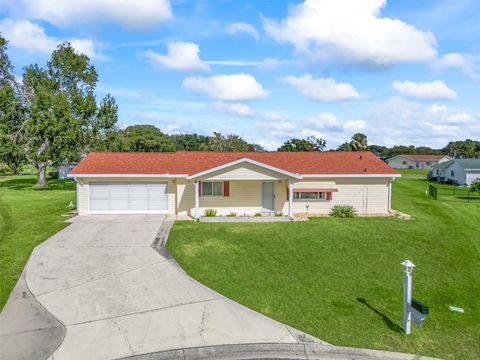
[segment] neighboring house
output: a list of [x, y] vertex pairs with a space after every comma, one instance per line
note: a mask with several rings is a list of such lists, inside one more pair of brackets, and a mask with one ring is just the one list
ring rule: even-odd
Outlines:
[[454, 182], [459, 185], [465, 185], [470, 186], [473, 180], [480, 178], [480, 159], [457, 159], [435, 165], [430, 172], [430, 177], [435, 178], [440, 182]]
[[74, 163], [64, 164], [60, 165], [58, 168], [58, 178], [61, 179], [65, 179], [68, 177], [68, 173], [78, 164], [75, 162]]
[[450, 156], [434, 155], [398, 155], [393, 157], [386, 160], [386, 161], [392, 168], [405, 169], [430, 169], [436, 164], [451, 160]]
[[192, 216], [197, 218], [203, 215], [205, 209], [216, 209], [220, 216], [235, 212], [239, 215], [252, 215], [258, 212], [269, 214], [279, 212], [291, 216], [298, 213], [327, 214], [334, 205], [343, 204], [353, 205], [359, 213], [376, 214], [387, 214], [391, 207], [391, 183], [398, 173], [370, 152], [186, 152], [164, 153], [106, 153], [94, 152], [87, 155], [68, 175], [77, 181], [77, 207], [80, 214], [166, 213]]

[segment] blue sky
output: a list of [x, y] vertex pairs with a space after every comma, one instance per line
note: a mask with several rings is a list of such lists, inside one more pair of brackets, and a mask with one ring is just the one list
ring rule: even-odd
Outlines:
[[97, 91], [99, 97], [111, 92], [119, 104], [119, 125], [123, 127], [133, 124], [154, 124], [166, 133], [194, 132], [208, 134], [214, 131], [238, 134], [271, 150], [290, 137], [318, 136], [327, 139], [327, 147], [335, 147], [356, 132], [366, 133], [371, 143], [384, 145], [407, 144], [441, 147], [451, 140], [480, 137], [480, 0], [417, 1], [403, 0], [392, 1], [374, 0], [239, 1], [97, 0], [5, 0], [0, 10], [0, 32], [10, 41], [9, 54], [20, 77], [23, 66], [36, 62], [44, 65], [55, 45], [68, 39], [76, 49], [90, 56], [100, 75]]

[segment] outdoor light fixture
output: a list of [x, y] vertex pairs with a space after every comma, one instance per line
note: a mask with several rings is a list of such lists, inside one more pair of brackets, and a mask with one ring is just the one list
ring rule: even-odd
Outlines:
[[406, 260], [400, 264], [403, 265], [405, 269], [404, 270], [406, 274], [410, 275], [415, 267], [415, 265], [409, 260]]

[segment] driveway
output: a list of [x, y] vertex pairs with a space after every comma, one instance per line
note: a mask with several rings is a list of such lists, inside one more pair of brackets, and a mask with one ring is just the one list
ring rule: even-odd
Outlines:
[[251, 359], [270, 358], [307, 359], [415, 359], [413, 355], [399, 354], [368, 350], [335, 347], [273, 320], [228, 299], [190, 278], [167, 253], [162, 246], [151, 247], [167, 235], [173, 219], [162, 216], [140, 215], [98, 215], [77, 217], [72, 224], [35, 248], [19, 281], [0, 317], [0, 358], [38, 360], [112, 359], [125, 358], [140, 360], [165, 359]]
[[299, 343], [286, 326], [248, 309], [226, 298], [193, 280], [171, 259], [156, 252], [151, 245], [166, 217], [147, 215], [96, 215], [76, 218], [72, 225], [58, 233], [35, 249], [27, 265], [25, 275], [27, 285], [33, 295], [48, 312], [65, 326], [66, 332], [63, 340], [52, 356], [55, 360], [68, 359], [110, 359], [174, 349], [225, 344], [270, 343]]

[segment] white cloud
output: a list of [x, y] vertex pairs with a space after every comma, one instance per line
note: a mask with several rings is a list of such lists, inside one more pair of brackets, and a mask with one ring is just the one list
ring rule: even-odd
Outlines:
[[381, 10], [386, 4], [386, 0], [306, 0], [302, 3], [291, 7], [288, 17], [279, 22], [269, 19], [263, 19], [264, 30], [273, 38], [280, 42], [292, 43], [297, 51], [306, 53], [314, 57], [319, 55], [323, 57], [327, 52], [333, 56], [339, 56], [350, 62], [383, 65], [388, 65], [399, 63], [423, 62], [433, 60], [436, 56], [436, 41], [432, 33], [418, 30], [413, 26], [398, 19], [384, 17], [380, 17]]
[[348, 83], [337, 83], [333, 78], [323, 78], [313, 79], [310, 74], [299, 77], [290, 76], [282, 78], [282, 81], [295, 87], [307, 98], [319, 101], [337, 101], [352, 100], [360, 98], [360, 96], [353, 86]]
[[258, 83], [254, 77], [247, 74], [242, 73], [238, 74], [229, 75], [221, 74], [209, 77], [188, 77], [183, 82], [183, 87], [189, 91], [206, 94], [214, 100], [225, 101], [231, 101], [235, 102], [242, 101], [259, 99], [267, 97], [269, 92], [265, 90], [260, 83]]
[[466, 74], [476, 80], [480, 80], [480, 56], [476, 56], [468, 54], [456, 53], [449, 53], [445, 54], [434, 62], [434, 68], [441, 70], [448, 68], [459, 68], [463, 70]]
[[251, 36], [257, 40], [261, 37], [260, 36], [256, 29], [250, 24], [243, 22], [236, 22], [238, 23], [234, 23], [230, 24], [227, 28], [228, 33], [233, 35], [240, 34], [247, 34]]
[[438, 80], [431, 82], [420, 82], [404, 81], [404, 82], [396, 80], [392, 82], [393, 88], [401, 95], [409, 97], [413, 97], [423, 99], [455, 99], [458, 97], [455, 91], [451, 89], [442, 81]]
[[339, 129], [339, 126], [338, 121], [335, 115], [331, 113], [327, 113], [323, 112], [325, 113], [318, 113], [310, 116], [305, 119], [305, 124], [314, 128], [319, 129]]
[[107, 57], [101, 53], [93, 40], [89, 39], [80, 39], [76, 38], [70, 39], [60, 39], [53, 37], [47, 35], [44, 28], [34, 23], [27, 20], [22, 20], [16, 21], [9, 19], [0, 20], [0, 31], [7, 40], [9, 41], [10, 45], [29, 52], [50, 53], [55, 49], [58, 44], [64, 41], [69, 41], [75, 50], [86, 55], [92, 59], [103, 60], [107, 59]]
[[194, 43], [184, 42], [173, 42], [168, 44], [168, 51], [167, 55], [162, 55], [150, 50], [146, 51], [142, 55], [149, 60], [152, 64], [169, 69], [185, 71], [205, 71], [209, 70], [209, 66], [199, 58], [199, 54], [200, 50], [198, 45]]
[[56, 26], [83, 25], [89, 22], [116, 22], [128, 28], [147, 28], [158, 24], [172, 18], [171, 6], [169, 0], [87, 0], [77, 1], [55, 0], [7, 0], [6, 7], [9, 8], [10, 12], [26, 18], [46, 21]]
[[356, 131], [365, 129], [366, 125], [366, 122], [363, 120], [350, 120], [346, 122], [343, 127], [345, 131]]
[[448, 125], [465, 125], [471, 123], [474, 119], [473, 115], [465, 111], [453, 108], [443, 105], [434, 104], [429, 107], [427, 111], [431, 116], [432, 120], [428, 120], [431, 122], [435, 122], [435, 124]]
[[241, 66], [239, 67], [248, 66], [253, 66], [263, 70], [267, 70], [277, 68], [281, 66], [291, 65], [296, 64], [296, 61], [283, 60], [276, 58], [269, 57], [262, 60], [208, 60], [204, 62], [209, 65], [232, 66]]
[[217, 101], [213, 103], [212, 103], [211, 107], [216, 111], [226, 112], [227, 113], [245, 117], [250, 117], [254, 115], [255, 113], [248, 105], [241, 103], [226, 103], [221, 101]]

